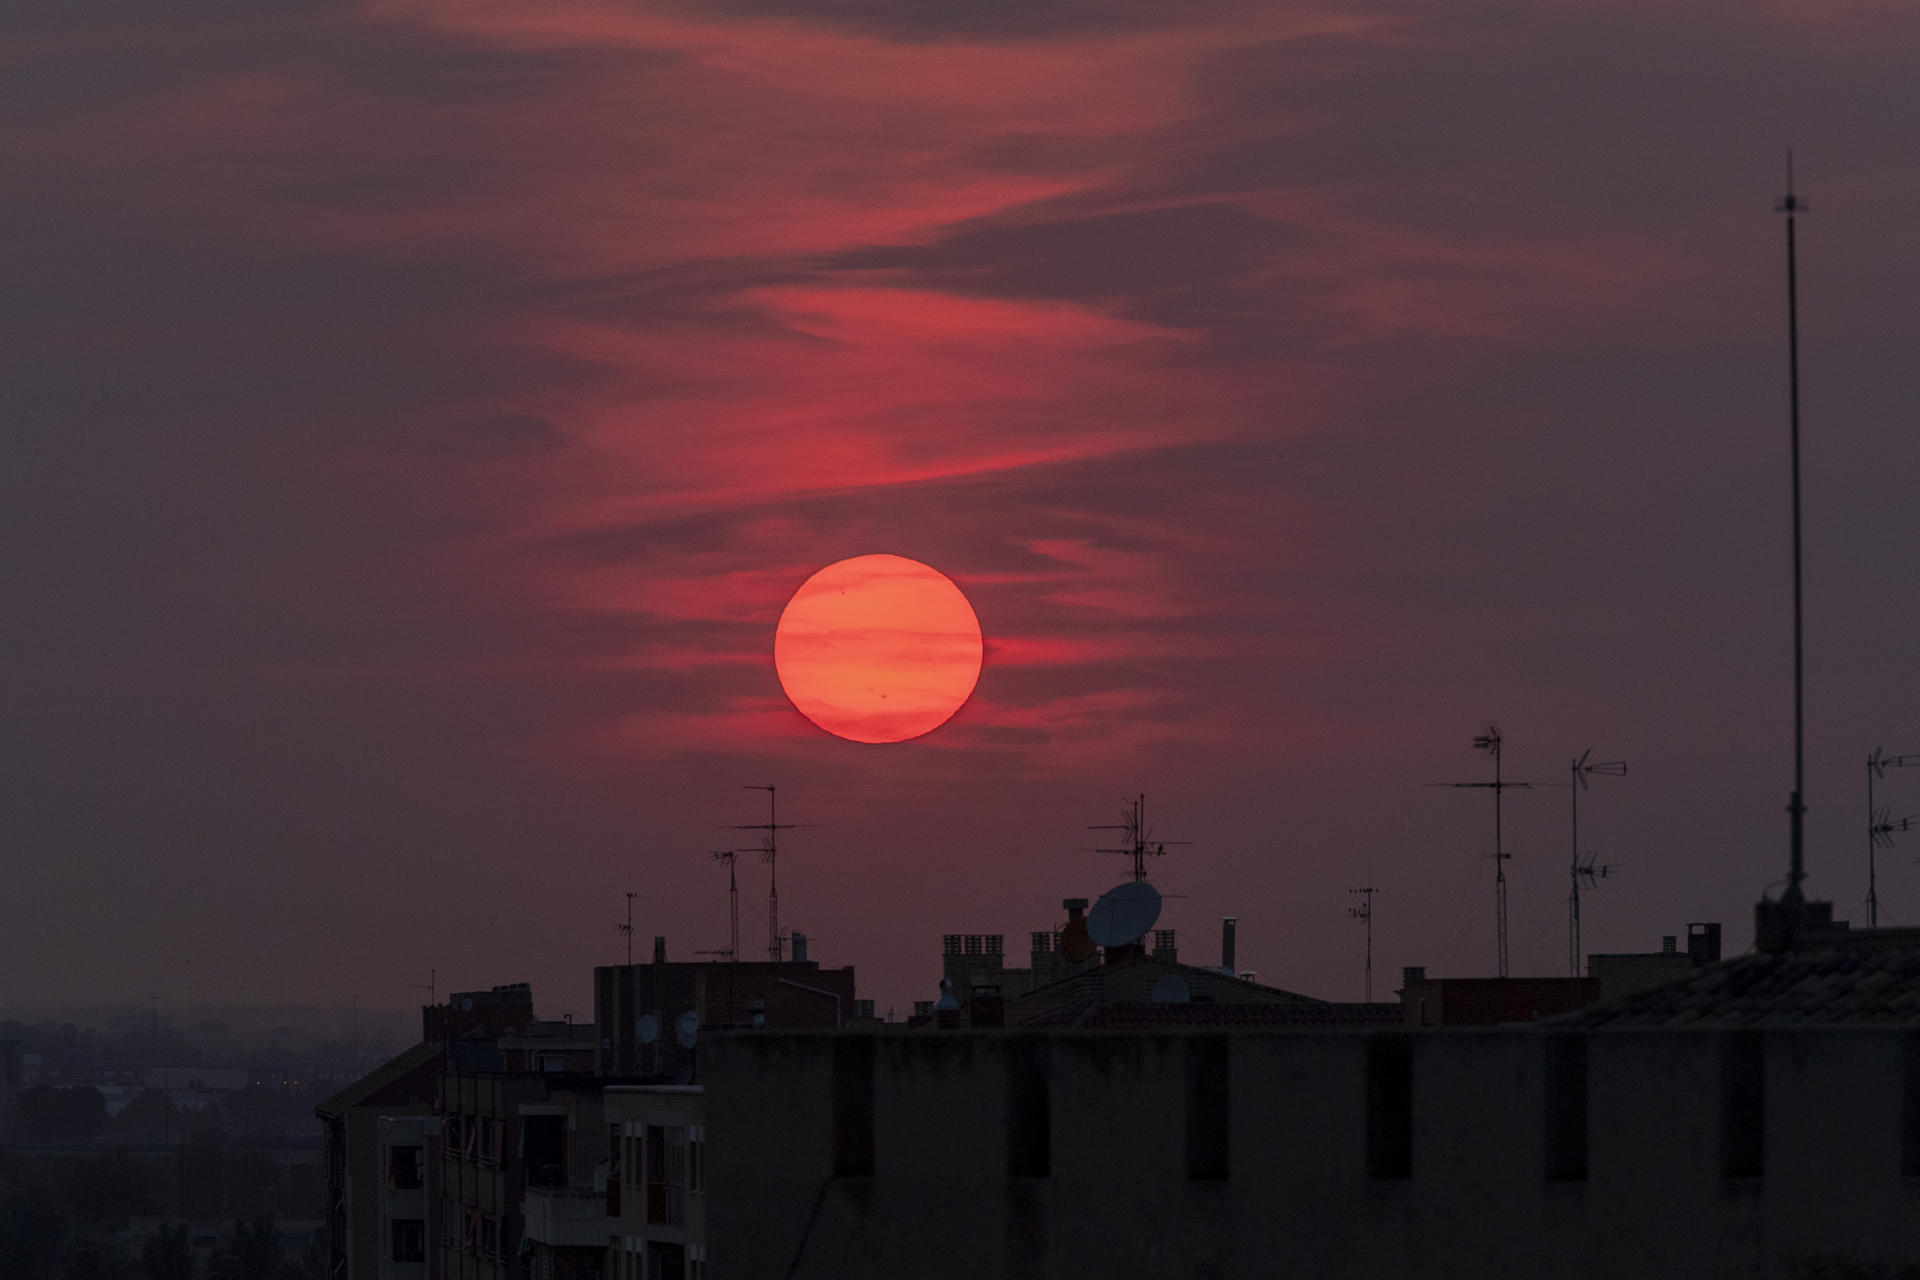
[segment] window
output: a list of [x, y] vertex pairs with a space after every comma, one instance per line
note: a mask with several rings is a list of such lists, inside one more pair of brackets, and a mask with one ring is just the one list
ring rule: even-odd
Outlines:
[[392, 1224], [392, 1237], [391, 1260], [397, 1263], [421, 1263], [425, 1261], [426, 1244], [425, 1221], [420, 1219], [395, 1219]]
[[677, 1227], [685, 1225], [685, 1198], [687, 1193], [689, 1160], [686, 1128], [648, 1125], [645, 1136], [645, 1161], [648, 1222]]
[[1549, 1181], [1582, 1181], [1588, 1177], [1588, 1091], [1587, 1038], [1581, 1034], [1554, 1034], [1543, 1037], [1544, 1061], [1544, 1174]]
[[689, 1130], [689, 1137], [687, 1147], [687, 1185], [690, 1192], [694, 1194], [703, 1193], [704, 1189], [702, 1168], [704, 1143], [697, 1128]]
[[1017, 1035], [1006, 1040], [1008, 1176], [1013, 1177], [1048, 1177], [1050, 1172], [1050, 1104], [1049, 1087], [1050, 1041], [1046, 1035]]
[[1920, 1177], [1920, 1031], [1911, 1031], [1905, 1037], [1903, 1073], [1902, 1142], [1901, 1166], [1903, 1175], [1909, 1177]]
[[478, 1249], [484, 1256], [497, 1257], [500, 1253], [500, 1222], [495, 1216], [483, 1214], [479, 1217]]
[[422, 1187], [421, 1147], [416, 1146], [397, 1146], [390, 1149], [389, 1158], [389, 1187], [393, 1189], [416, 1190]]
[[1186, 1124], [1187, 1176], [1190, 1180], [1225, 1180], [1229, 1175], [1229, 1042], [1225, 1036], [1196, 1036], [1186, 1041], [1187, 1120]]
[[832, 1096], [833, 1176], [843, 1178], [864, 1178], [874, 1176], [874, 1039], [863, 1036], [835, 1037], [833, 1045]]
[[1377, 1179], [1410, 1179], [1412, 1174], [1412, 1095], [1413, 1043], [1410, 1034], [1390, 1032], [1374, 1034], [1367, 1042], [1367, 1104], [1366, 1131], [1368, 1176]]
[[1763, 1033], [1756, 1029], [1729, 1032], [1722, 1041], [1720, 1121], [1722, 1177], [1731, 1178], [1756, 1178], [1762, 1176], [1764, 1164], [1765, 1067]]

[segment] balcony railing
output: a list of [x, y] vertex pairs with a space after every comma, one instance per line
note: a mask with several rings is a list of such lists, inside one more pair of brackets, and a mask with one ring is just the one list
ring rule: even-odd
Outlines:
[[524, 1198], [525, 1235], [528, 1240], [552, 1247], [606, 1247], [609, 1237], [604, 1194], [589, 1187], [529, 1187]]

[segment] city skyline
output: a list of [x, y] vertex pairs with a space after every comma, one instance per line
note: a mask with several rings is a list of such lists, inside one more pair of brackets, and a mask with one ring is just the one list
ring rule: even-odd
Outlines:
[[[1086, 831], [1143, 791], [1161, 837], [1189, 841], [1151, 867], [1185, 958], [1204, 960], [1228, 914], [1261, 981], [1334, 1000], [1360, 997], [1363, 940], [1348, 891], [1370, 885], [1376, 991], [1406, 964], [1471, 977], [1495, 971], [1491, 805], [1424, 786], [1480, 776], [1474, 736], [1500, 725], [1508, 777], [1538, 785], [1504, 802], [1515, 974], [1564, 974], [1568, 766], [1584, 749], [1633, 767], [1581, 802], [1582, 843], [1620, 870], [1581, 904], [1584, 951], [1648, 951], [1695, 919], [1724, 921], [1731, 953], [1749, 946], [1754, 902], [1786, 875], [1791, 736], [1782, 155], [1798, 163], [1807, 557], [1809, 893], [1865, 924], [1867, 753], [1920, 751], [1920, 604], [1910, 598], [1920, 256], [1906, 231], [1920, 188], [1900, 139], [1920, 17], [1896, 4], [1370, 6], [1038, 6], [473, 4], [381, 3], [78, 17], [38, 4], [0, 16], [10, 292], [0, 386], [13, 425], [3, 494], [9, 892], [0, 903], [1, 1007], [161, 1000], [407, 1008], [432, 972], [442, 993], [529, 980], [542, 1010], [588, 1007], [591, 968], [619, 962], [628, 889], [636, 934], [686, 960], [727, 940], [727, 869], [710, 858], [781, 789], [780, 917], [884, 1009], [937, 995], [941, 934], [1039, 931], [1126, 876]], [[985, 661], [969, 702], [925, 738], [876, 746], [829, 737], [787, 702], [773, 665], [774, 624], [800, 583], [828, 564], [869, 553], [909, 556], [952, 578], [978, 615]], [[1920, 924], [1918, 840], [1880, 856], [1880, 923]], [[764, 937], [766, 868], [739, 857], [743, 938]], [[1920, 813], [1920, 776], [1889, 775], [1874, 803]]]

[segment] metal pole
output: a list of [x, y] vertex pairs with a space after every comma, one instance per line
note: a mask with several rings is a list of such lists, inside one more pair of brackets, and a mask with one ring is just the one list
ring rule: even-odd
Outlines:
[[1869, 843], [1869, 892], [1867, 898], [1870, 928], [1877, 928], [1876, 843], [1874, 798], [1875, 760], [1870, 756], [1867, 768], [1867, 812], [1868, 816], [1867, 831]]
[[1793, 193], [1792, 152], [1787, 153], [1787, 192], [1777, 209], [1786, 214], [1789, 350], [1793, 605], [1794, 716], [1794, 785], [1790, 800], [1790, 872], [1783, 900], [1796, 904], [1789, 927], [1797, 927], [1797, 905], [1804, 898], [1800, 887], [1804, 877], [1804, 816], [1803, 613], [1800, 457], [1800, 415], [1798, 370], [1796, 213], [1806, 207]]

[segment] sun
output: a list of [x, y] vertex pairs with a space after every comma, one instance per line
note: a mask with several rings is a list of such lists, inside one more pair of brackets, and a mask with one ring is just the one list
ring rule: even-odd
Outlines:
[[863, 743], [895, 743], [921, 736], [947, 722], [970, 697], [982, 669], [983, 641], [978, 619], [968, 600], [949, 578], [923, 563], [896, 555], [872, 554], [842, 560], [818, 571], [800, 586], [782, 612], [775, 634], [774, 657], [778, 678], [792, 704], [815, 725], [839, 737]]

